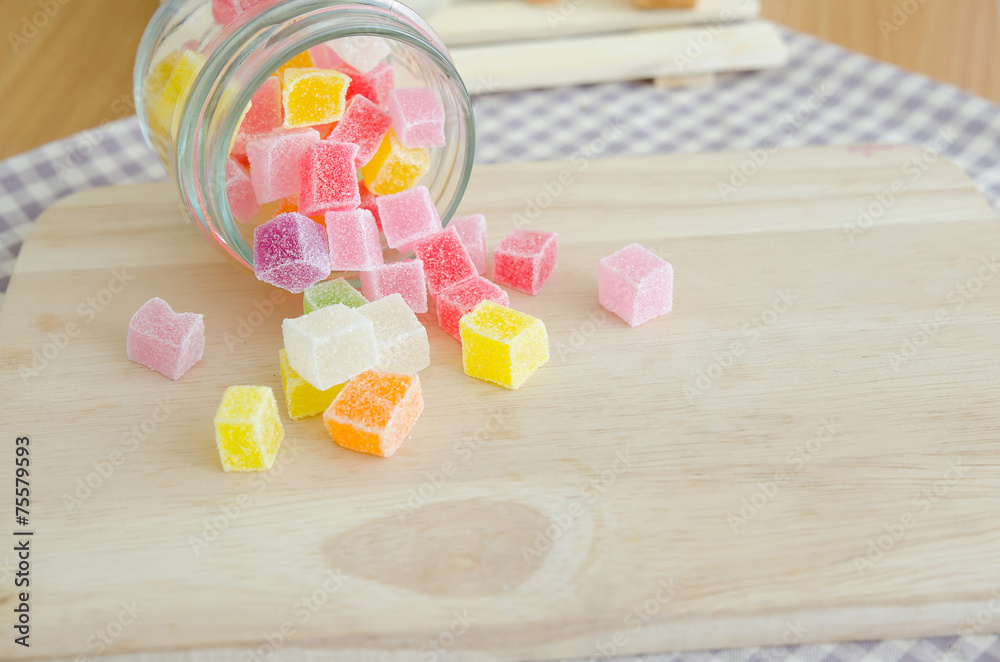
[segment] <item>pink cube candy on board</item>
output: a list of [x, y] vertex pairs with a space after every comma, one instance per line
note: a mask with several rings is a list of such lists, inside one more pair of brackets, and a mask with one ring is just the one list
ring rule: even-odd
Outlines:
[[493, 275], [496, 283], [533, 295], [537, 294], [556, 268], [558, 247], [558, 234], [549, 232], [519, 229], [508, 234], [494, 250]]
[[246, 146], [249, 141], [258, 136], [268, 134], [282, 126], [283, 120], [282, 94], [280, 81], [277, 76], [271, 76], [265, 80], [254, 94], [251, 101], [251, 105], [238, 128], [233, 145], [232, 153], [238, 155], [246, 154]]
[[346, 211], [333, 211], [325, 213], [325, 221], [328, 238], [331, 271], [367, 271], [375, 268], [383, 263], [383, 259], [378, 230], [373, 216], [368, 210], [354, 209]]
[[460, 326], [460, 319], [482, 301], [489, 300], [503, 306], [509, 306], [509, 295], [497, 285], [482, 277], [473, 277], [456, 284], [442, 291], [436, 299], [437, 317], [439, 326], [461, 343]]
[[205, 342], [203, 315], [192, 313], [175, 313], [164, 300], [154, 297], [141, 306], [129, 321], [126, 345], [128, 359], [154, 370], [173, 380], [177, 380], [202, 358]]
[[254, 272], [258, 279], [294, 293], [299, 293], [328, 277], [331, 272], [327, 230], [320, 224], [299, 213], [291, 212], [276, 216], [265, 223], [254, 228]]
[[252, 180], [257, 201], [261, 204], [278, 200], [300, 192], [299, 165], [310, 148], [320, 141], [320, 135], [315, 129], [309, 128], [291, 130], [282, 130], [254, 138], [246, 146]]
[[245, 223], [255, 215], [260, 208], [260, 204], [257, 203], [249, 171], [240, 163], [233, 158], [228, 158], [226, 166], [226, 190], [228, 203], [233, 216], [239, 223]]
[[448, 223], [448, 227], [452, 227], [457, 231], [462, 242], [466, 248], [476, 267], [478, 274], [483, 275], [486, 271], [487, 231], [485, 218], [481, 213], [462, 217], [455, 217]]
[[365, 97], [360, 95], [354, 97], [348, 104], [345, 114], [328, 136], [330, 142], [348, 143], [358, 145], [358, 153], [355, 162], [355, 167], [360, 168], [369, 162], [378, 149], [392, 124], [391, 118]]
[[444, 290], [467, 279], [477, 276], [476, 269], [456, 230], [450, 227], [443, 231], [417, 242], [413, 249], [416, 256], [423, 261], [428, 290], [435, 297]]
[[599, 301], [604, 308], [620, 317], [633, 327], [667, 313], [672, 309], [673, 277], [673, 266], [638, 244], [634, 243], [600, 260], [598, 281], [599, 289]]
[[417, 241], [441, 231], [442, 227], [438, 212], [427, 188], [423, 186], [417, 186], [394, 194], [378, 196], [376, 202], [383, 231], [389, 246], [403, 252], [409, 252]]
[[388, 95], [388, 109], [393, 122], [393, 127], [401, 144], [406, 147], [443, 147], [446, 143], [444, 129], [445, 116], [443, 107], [432, 89], [428, 87], [395, 88]]
[[398, 293], [414, 313], [425, 313], [428, 309], [427, 291], [424, 270], [422, 261], [414, 259], [395, 262], [379, 266], [369, 271], [361, 272], [360, 277], [362, 294], [370, 301], [375, 301], [389, 295]]
[[365, 186], [363, 182], [359, 182], [360, 208], [369, 210], [373, 215], [380, 231], [382, 231], [381, 219], [380, 218], [376, 201], [378, 196], [370, 192]]
[[345, 211], [355, 209], [360, 205], [360, 196], [355, 165], [359, 148], [356, 144], [328, 141], [319, 141], [310, 148], [303, 158], [300, 165], [301, 191], [299, 199], [299, 211], [307, 216], [311, 216], [330, 211]]
[[359, 95], [367, 98], [379, 107], [383, 107], [387, 101], [389, 94], [394, 87], [394, 68], [387, 63], [381, 63], [367, 73], [362, 73], [343, 62], [335, 68], [348, 76], [352, 79], [347, 92], [347, 100], [349, 101], [355, 96]]

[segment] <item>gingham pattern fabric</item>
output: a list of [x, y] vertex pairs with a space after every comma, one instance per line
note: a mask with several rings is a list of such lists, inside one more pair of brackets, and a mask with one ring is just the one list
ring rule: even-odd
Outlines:
[[[802, 35], [785, 31], [792, 57], [789, 66], [779, 71], [738, 75], [705, 89], [660, 90], [642, 83], [612, 84], [481, 96], [475, 100], [478, 163], [566, 158], [578, 153], [589, 157], [717, 150], [748, 150], [760, 147], [866, 143], [906, 143], [937, 147], [939, 131], [946, 130], [955, 137], [943, 152], [969, 172], [992, 205], [1000, 212], [1000, 108], [958, 90]], [[20, 248], [33, 219], [58, 198], [89, 187], [164, 179], [164, 170], [143, 143], [136, 118], [132, 116], [0, 162], [0, 297], [6, 289]], [[859, 662], [866, 659], [890, 662], [1000, 662], [1000, 637], [975, 636], [909, 640], [708, 651], [643, 656], [648, 662]]]

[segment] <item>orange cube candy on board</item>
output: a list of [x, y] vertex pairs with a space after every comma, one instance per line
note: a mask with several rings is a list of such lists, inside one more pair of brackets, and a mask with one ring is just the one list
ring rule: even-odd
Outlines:
[[308, 68], [289, 68], [284, 71], [283, 88], [284, 127], [289, 129], [307, 127], [335, 122], [340, 120], [346, 108], [346, 94], [351, 80], [348, 76], [337, 71]]
[[324, 413], [323, 420], [336, 443], [347, 449], [383, 457], [393, 456], [409, 434], [423, 410], [423, 402], [419, 378], [415, 375], [399, 375], [371, 370], [350, 379]]

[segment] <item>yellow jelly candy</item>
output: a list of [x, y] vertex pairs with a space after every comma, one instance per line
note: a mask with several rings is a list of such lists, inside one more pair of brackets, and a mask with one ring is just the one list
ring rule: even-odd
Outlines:
[[284, 111], [284, 128], [298, 128], [330, 123], [340, 120], [346, 108], [346, 95], [351, 80], [347, 75], [336, 71], [311, 68], [289, 68], [284, 71], [282, 96]]
[[509, 389], [517, 389], [541, 366], [549, 360], [549, 353], [547, 333], [543, 322], [535, 317], [516, 311], [485, 299], [460, 319], [460, 327], [464, 368], [467, 375], [496, 383]]
[[372, 159], [361, 168], [366, 188], [375, 195], [385, 195], [397, 193], [412, 187], [428, 171], [430, 162], [428, 149], [422, 148], [406, 148], [400, 142], [391, 128]]
[[227, 472], [237, 471], [242, 472], [267, 470], [272, 466], [284, 436], [284, 431], [273, 392], [270, 387], [256, 386], [232, 386], [227, 388], [215, 416], [216, 440], [223, 468]]
[[283, 66], [278, 69], [276, 73], [279, 77], [283, 75], [286, 70], [290, 68], [313, 68], [316, 66], [313, 58], [308, 50], [301, 52], [286, 62]]
[[195, 75], [203, 65], [203, 57], [192, 50], [172, 51], [160, 61], [147, 76], [145, 83], [146, 98], [153, 127], [162, 133], [171, 132], [175, 114], [182, 103]]
[[321, 414], [327, 409], [337, 395], [343, 388], [345, 383], [338, 384], [324, 391], [320, 391], [301, 378], [288, 363], [286, 351], [282, 348], [279, 352], [279, 360], [282, 377], [282, 383], [289, 417], [296, 421]]

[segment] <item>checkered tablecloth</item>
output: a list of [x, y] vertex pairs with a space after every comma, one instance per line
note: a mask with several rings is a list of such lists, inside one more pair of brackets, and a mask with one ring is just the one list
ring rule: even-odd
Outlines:
[[[740, 75], [705, 89], [659, 90], [645, 83], [612, 84], [482, 96], [475, 100], [478, 163], [565, 158], [580, 153], [589, 157], [717, 150], [749, 150], [761, 147], [865, 143], [910, 143], [934, 147], [942, 129], [955, 136], [944, 152], [967, 171], [996, 210], [1000, 211], [1000, 107], [958, 90], [797, 33], [784, 32], [791, 51], [791, 64], [783, 70]], [[0, 298], [5, 292], [21, 246], [33, 220], [55, 199], [89, 187], [164, 179], [166, 173], [143, 142], [136, 117], [128, 117], [0, 162]], [[1000, 637], [982, 636], [710, 651], [646, 656], [643, 660], [755, 662], [849, 662], [867, 660], [899, 662], [1000, 662]]]

